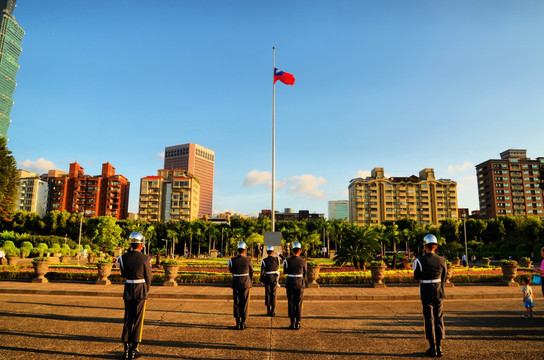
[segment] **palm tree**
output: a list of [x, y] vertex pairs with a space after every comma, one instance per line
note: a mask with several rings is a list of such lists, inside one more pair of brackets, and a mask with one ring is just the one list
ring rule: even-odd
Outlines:
[[344, 231], [344, 245], [337, 250], [336, 257], [336, 265], [351, 264], [359, 269], [364, 268], [365, 264], [374, 258], [375, 253], [379, 251], [380, 247], [378, 239], [379, 234], [377, 230], [372, 226], [367, 225], [362, 227], [355, 224], [350, 224]]

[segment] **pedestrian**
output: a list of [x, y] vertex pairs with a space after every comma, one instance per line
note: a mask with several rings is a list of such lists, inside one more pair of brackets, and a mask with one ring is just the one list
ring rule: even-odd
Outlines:
[[265, 287], [265, 304], [267, 307], [267, 316], [275, 316], [275, 309], [277, 297], [277, 290], [280, 273], [279, 271], [280, 265], [280, 256], [283, 260], [285, 258], [280, 254], [276, 255], [274, 251], [274, 246], [270, 245], [267, 248], [267, 252], [268, 256], [261, 261], [261, 276], [260, 278]]
[[423, 240], [426, 254], [415, 260], [413, 265], [414, 271], [414, 279], [421, 280], [420, 287], [420, 296], [423, 310], [425, 335], [430, 347], [425, 353], [432, 357], [438, 356], [439, 357], [443, 356], [444, 351], [442, 347], [442, 341], [445, 337], [445, 332], [443, 314], [443, 298], [445, 297], [444, 286], [444, 281], [447, 273], [446, 260], [435, 253], [438, 246], [437, 239], [433, 234], [427, 234]]
[[287, 274], [286, 289], [288, 301], [288, 315], [291, 322], [289, 328], [299, 330], [301, 325], [303, 297], [305, 286], [305, 278], [307, 270], [307, 264], [306, 260], [300, 257], [302, 251], [300, 242], [297, 241], [293, 243], [292, 252], [292, 256], [286, 259], [283, 263], [284, 273]]
[[463, 254], [462, 257], [462, 266], [465, 267], [467, 266], [467, 258], [465, 254]]
[[233, 275], [232, 281], [233, 297], [233, 314], [236, 320], [236, 329], [243, 330], [246, 328], [246, 320], [248, 316], [250, 294], [250, 290], [252, 287], [253, 265], [250, 258], [246, 257], [247, 251], [247, 247], [245, 242], [241, 241], [237, 243], [238, 249], [238, 255], [230, 259], [228, 263], [229, 270]]
[[117, 261], [122, 275], [126, 279], [123, 296], [125, 305], [124, 322], [122, 336], [122, 340], [124, 344], [124, 359], [134, 359], [142, 357], [138, 347], [142, 339], [142, 334], [146, 302], [150, 288], [152, 276], [150, 257], [142, 253], [144, 242], [144, 236], [138, 232], [134, 232], [130, 234], [130, 251], [119, 257]]
[[522, 290], [523, 296], [524, 306], [526, 313], [522, 316], [525, 318], [533, 318], [534, 298], [534, 297], [531, 285], [530, 287], [531, 282], [531, 278], [529, 277], [523, 277], [522, 280], [525, 285], [523, 286]]

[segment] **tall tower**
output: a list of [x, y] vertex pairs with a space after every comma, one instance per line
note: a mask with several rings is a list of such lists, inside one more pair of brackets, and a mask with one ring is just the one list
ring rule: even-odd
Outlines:
[[197, 144], [189, 143], [187, 144], [165, 147], [165, 157], [164, 168], [169, 170], [180, 169], [186, 170], [196, 178], [200, 183], [199, 217], [212, 215], [213, 203], [214, 166], [215, 152]]
[[21, 43], [25, 32], [18, 24], [13, 16], [13, 12], [16, 5], [16, 0], [0, 0], [0, 137], [6, 137], [8, 128], [11, 121], [10, 114], [13, 103], [13, 95], [16, 85], [15, 78], [19, 67], [18, 60], [22, 50]]

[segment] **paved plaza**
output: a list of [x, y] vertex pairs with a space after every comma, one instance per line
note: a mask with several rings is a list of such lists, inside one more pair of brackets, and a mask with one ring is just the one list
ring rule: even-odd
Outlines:
[[[424, 339], [420, 303], [410, 297], [417, 293], [417, 287], [390, 287], [383, 289], [352, 287], [322, 287], [318, 289], [308, 289], [304, 309], [305, 317], [300, 331], [288, 330], [287, 303], [280, 299], [276, 318], [265, 317], [261, 286], [253, 288], [248, 329], [241, 331], [233, 330], [232, 305], [229, 288], [209, 286], [180, 286], [174, 289], [153, 285], [154, 297], [148, 301], [145, 317], [144, 336], [141, 349], [147, 359], [379, 359], [426, 358], [423, 353], [427, 345]], [[21, 282], [0, 281], [0, 359], [118, 359], [121, 352], [120, 336], [122, 327], [123, 303], [120, 295], [121, 285], [101, 286], [86, 284], [62, 283], [36, 284]], [[521, 288], [494, 286], [457, 286], [448, 290], [450, 297], [445, 303], [447, 334], [445, 359], [542, 359], [544, 349], [544, 305], [539, 286], [534, 287], [537, 294], [535, 319], [522, 319]], [[354, 301], [348, 297], [364, 295], [368, 298]], [[160, 294], [177, 295], [168, 298]], [[506, 294], [497, 298], [491, 294]]]

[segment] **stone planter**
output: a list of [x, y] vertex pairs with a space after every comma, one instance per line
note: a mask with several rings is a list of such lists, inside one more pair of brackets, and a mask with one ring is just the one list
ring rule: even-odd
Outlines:
[[369, 268], [371, 272], [372, 280], [372, 286], [375, 287], [386, 287], [385, 282], [384, 284], [382, 280], [384, 279], [385, 275], [386, 266], [382, 265], [384, 266], [370, 266]]
[[180, 266], [178, 265], [172, 265], [162, 264], [165, 274], [165, 280], [163, 283], [164, 286], [177, 286], [176, 278], [178, 274], [178, 271]]
[[48, 283], [48, 279], [44, 277], [48, 271], [49, 267], [49, 261], [33, 261], [32, 263], [34, 267], [34, 269], [36, 276], [32, 280], [33, 283]]
[[215, 259], [217, 258], [218, 251], [215, 249], [211, 249], [210, 252], [210, 258]]
[[451, 268], [449, 267], [447, 267], [447, 270], [444, 285], [446, 287], [453, 287], [454, 285], [454, 284], [450, 282], [451, 276], [452, 278]]
[[335, 250], [330, 250], [329, 253], [329, 257], [330, 259], [334, 259], [336, 252]]
[[516, 286], [520, 285], [516, 282], [514, 280], [517, 274], [517, 265], [501, 265], [502, 272], [503, 274], [503, 278], [505, 282], [505, 285], [510, 286]]
[[60, 258], [60, 262], [63, 263], [69, 263], [70, 257], [68, 256], [61, 256]]
[[459, 266], [460, 264], [460, 259], [458, 258], [452, 260], [452, 265], [455, 266]]
[[319, 279], [320, 266], [307, 266], [307, 275], [306, 273], [307, 282], [306, 287], [309, 288], [318, 288], [319, 284], [317, 282], [318, 277]]
[[111, 285], [111, 281], [108, 278], [111, 273], [113, 263], [97, 263], [98, 275], [98, 280], [97, 278], [96, 284], [101, 285]]
[[13, 266], [17, 265], [20, 258], [16, 256], [9, 256], [11, 257], [7, 257], [7, 261], [8, 265], [13, 265]]
[[520, 267], [526, 268], [530, 268], [532, 265], [533, 261], [520, 261], [519, 263]]
[[88, 257], [88, 263], [94, 263], [95, 259], [95, 255], [94, 254], [90, 254]]

